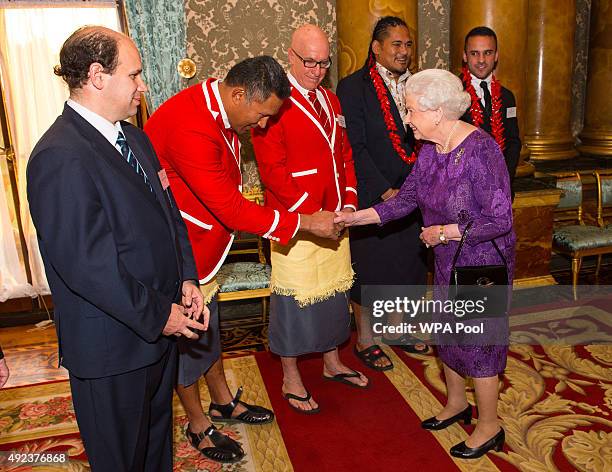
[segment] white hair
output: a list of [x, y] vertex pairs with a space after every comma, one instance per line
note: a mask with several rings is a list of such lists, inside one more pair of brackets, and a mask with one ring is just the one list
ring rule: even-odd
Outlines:
[[421, 111], [430, 110], [434, 110], [441, 108], [446, 118], [450, 120], [455, 120], [459, 118], [463, 115], [470, 104], [471, 98], [469, 94], [465, 92], [461, 80], [456, 76], [448, 71], [441, 69], [427, 69], [410, 76], [406, 82], [405, 96], [413, 95], [420, 107]]

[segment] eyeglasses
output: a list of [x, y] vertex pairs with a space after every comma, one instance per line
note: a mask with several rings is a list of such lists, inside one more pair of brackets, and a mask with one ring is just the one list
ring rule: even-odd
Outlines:
[[293, 52], [303, 63], [304, 67], [309, 68], [314, 68], [318, 66], [323, 69], [330, 69], [332, 62], [331, 57], [321, 61], [316, 61], [309, 59], [305, 59], [300, 56], [293, 48], [291, 48]]

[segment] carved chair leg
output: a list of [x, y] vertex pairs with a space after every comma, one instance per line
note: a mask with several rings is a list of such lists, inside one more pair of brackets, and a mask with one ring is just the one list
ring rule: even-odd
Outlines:
[[581, 266], [582, 261], [582, 257], [572, 257], [572, 278], [573, 294], [574, 300], [577, 300], [577, 290], [578, 276]]
[[268, 311], [268, 297], [266, 296], [267, 297], [262, 297], [262, 321], [264, 325], [267, 323]]
[[603, 253], [598, 255], [596, 270], [595, 275], [597, 283], [599, 280], [599, 274], [602, 262]]

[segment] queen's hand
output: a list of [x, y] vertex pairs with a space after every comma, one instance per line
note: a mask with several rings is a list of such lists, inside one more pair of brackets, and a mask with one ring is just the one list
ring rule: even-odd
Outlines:
[[355, 212], [337, 211], [335, 213], [334, 223], [342, 225], [345, 227], [350, 227], [353, 223], [355, 219]]
[[354, 212], [338, 211], [335, 214], [334, 223], [341, 224], [345, 227], [373, 224], [380, 224], [380, 218], [377, 212], [371, 207], [369, 208]]

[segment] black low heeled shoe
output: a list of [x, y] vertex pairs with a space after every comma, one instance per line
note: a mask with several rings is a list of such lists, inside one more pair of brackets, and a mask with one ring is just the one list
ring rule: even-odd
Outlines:
[[473, 414], [471, 405], [468, 405], [464, 410], [457, 414], [447, 419], [443, 420], [438, 420], [435, 416], [427, 419], [422, 422], [421, 425], [422, 428], [428, 430], [441, 430], [446, 428], [456, 422], [463, 420], [465, 425], [471, 424], [471, 420]]
[[491, 450], [495, 450], [497, 452], [502, 452], [505, 440], [505, 432], [502, 427], [499, 432], [480, 446], [473, 448], [467, 446], [464, 441], [452, 447], [450, 451], [451, 456], [464, 459], [475, 459], [479, 458]]

